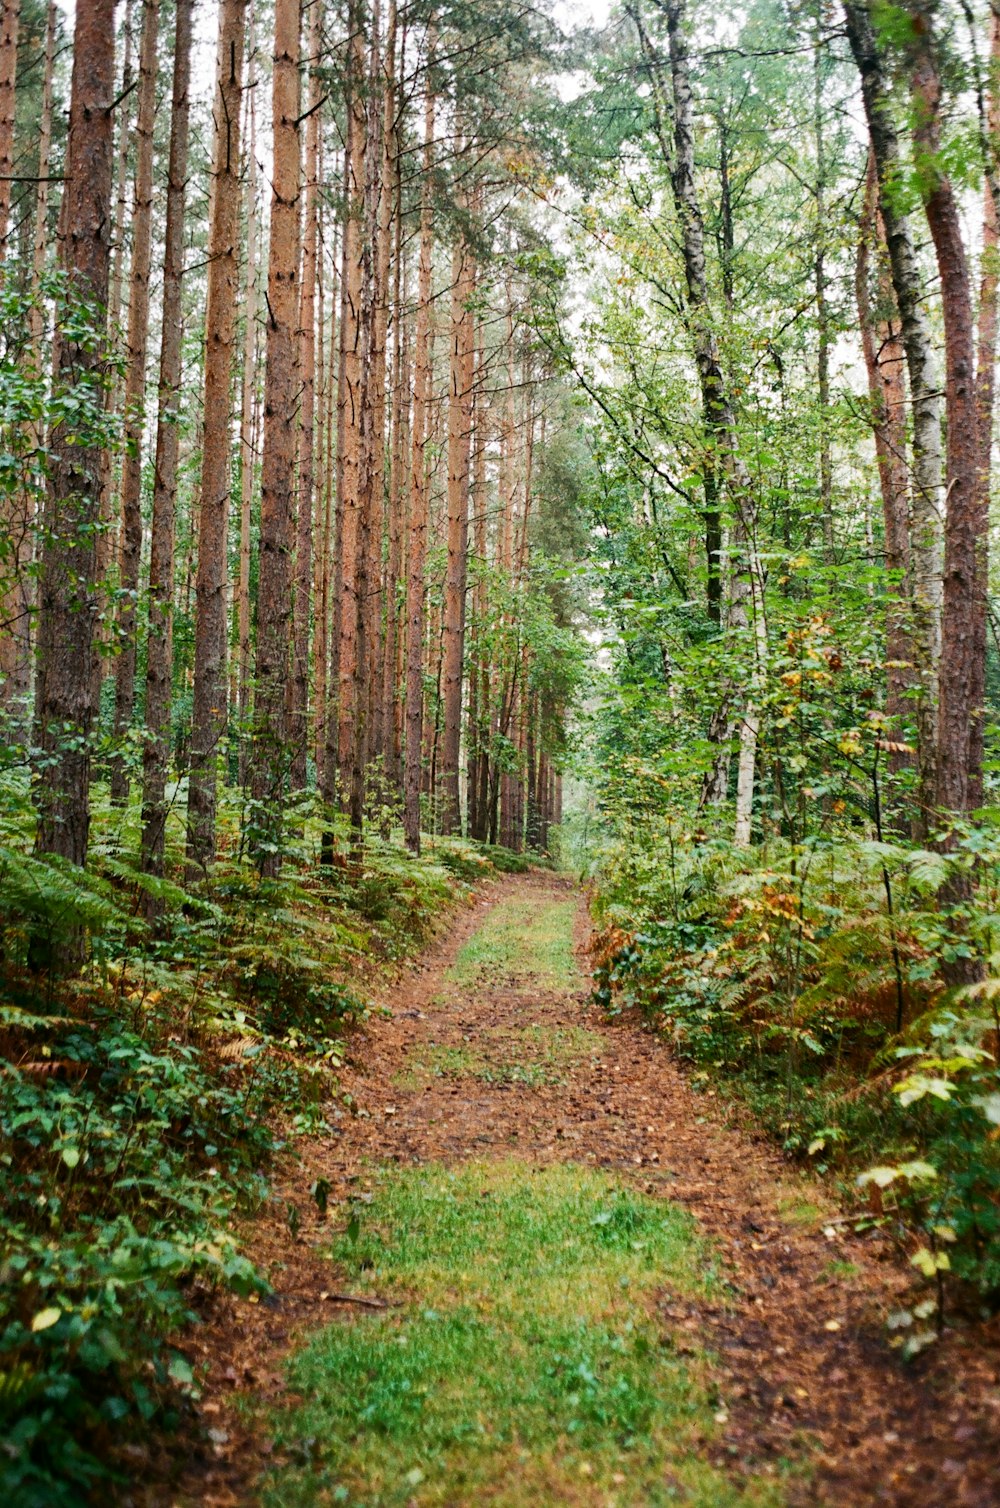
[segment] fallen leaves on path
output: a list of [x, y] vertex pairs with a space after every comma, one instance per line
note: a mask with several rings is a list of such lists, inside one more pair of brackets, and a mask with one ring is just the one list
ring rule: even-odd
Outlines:
[[[659, 1312], [665, 1334], [682, 1355], [702, 1339], [718, 1359], [719, 1421], [725, 1428], [716, 1463], [737, 1474], [801, 1455], [817, 1468], [799, 1497], [802, 1504], [988, 1507], [1000, 1503], [1000, 1337], [995, 1326], [951, 1332], [933, 1352], [908, 1365], [886, 1344], [885, 1319], [910, 1279], [877, 1231], [857, 1236], [816, 1185], [799, 1179], [771, 1146], [729, 1123], [720, 1097], [694, 1090], [663, 1044], [632, 1021], [607, 1024], [582, 989], [523, 990], [516, 976], [457, 985], [447, 976], [458, 952], [499, 900], [534, 903], [573, 895], [568, 881], [538, 872], [488, 885], [451, 932], [393, 988], [390, 1019], [375, 1015], [354, 1040], [344, 1082], [361, 1113], [338, 1120], [336, 1134], [314, 1140], [275, 1193], [274, 1216], [260, 1222], [253, 1243], [257, 1260], [272, 1273], [276, 1296], [257, 1305], [220, 1295], [185, 1349], [192, 1363], [209, 1367], [200, 1413], [212, 1430], [176, 1490], [133, 1495], [132, 1503], [203, 1504], [223, 1508], [254, 1502], [253, 1481], [266, 1464], [270, 1447], [230, 1405], [236, 1392], [287, 1404], [280, 1358], [306, 1332], [360, 1301], [332, 1290], [330, 1268], [318, 1254], [328, 1231], [307, 1191], [324, 1179], [331, 1219], [337, 1223], [366, 1192], [366, 1166], [381, 1160], [409, 1163], [516, 1155], [541, 1163], [571, 1160], [616, 1172], [647, 1192], [685, 1204], [715, 1241], [733, 1301], [725, 1305], [680, 1305], [665, 1291]], [[488, 1076], [491, 1054], [499, 1064], [528, 1029], [593, 1032], [597, 1048], [562, 1058], [540, 1076]], [[426, 1051], [467, 1051], [471, 1043], [482, 1057], [468, 1076], [431, 1071], [408, 1078], [408, 1065], [452, 1061]], [[290, 1203], [299, 1211], [299, 1239], [292, 1241], [283, 1214]], [[582, 950], [587, 921], [581, 903], [578, 940]]]

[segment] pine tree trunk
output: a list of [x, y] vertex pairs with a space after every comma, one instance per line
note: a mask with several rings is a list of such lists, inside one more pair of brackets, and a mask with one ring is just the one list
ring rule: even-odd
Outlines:
[[[268, 271], [262, 474], [252, 790], [257, 806], [254, 851], [261, 875], [273, 877], [279, 872], [282, 813], [288, 770], [287, 686], [292, 645], [292, 570], [295, 464], [299, 390], [298, 344], [301, 164], [300, 153], [300, 0], [278, 0], [275, 11], [275, 34], [272, 82], [273, 170]], [[308, 510], [311, 531], [311, 497], [302, 503]]]
[[[27, 725], [31, 685], [32, 607], [36, 593], [31, 569], [35, 546], [36, 498], [32, 487], [5, 496], [0, 504], [0, 524], [8, 539], [7, 577], [0, 582], [0, 706], [12, 717], [14, 728]], [[29, 320], [30, 360], [33, 371], [41, 375], [45, 316], [41, 288], [48, 252], [48, 216], [53, 84], [57, 11], [55, 0], [48, 4], [39, 131], [37, 192], [33, 222], [33, 245]], [[40, 450], [44, 437], [41, 423], [29, 425], [29, 446], [33, 456]]]
[[216, 82], [213, 107], [214, 133], [208, 252], [209, 260], [206, 305], [201, 493], [198, 514], [198, 558], [195, 588], [194, 681], [189, 783], [187, 852], [192, 874], [207, 870], [215, 858], [218, 762], [227, 722], [226, 648], [227, 531], [231, 485], [230, 419], [238, 276], [240, 180], [240, 121], [246, 0], [220, 0]]
[[[159, 0], [144, 0], [140, 47], [131, 264], [127, 344], [127, 368], [124, 393], [124, 454], [121, 497], [121, 545], [119, 559], [119, 587], [122, 594], [118, 622], [119, 649], [115, 665], [114, 735], [119, 746], [131, 729], [135, 699], [137, 604], [142, 543], [141, 498], [150, 289], [153, 189], [153, 139], [156, 100], [158, 12]], [[129, 765], [120, 747], [116, 751], [111, 770], [111, 798], [120, 805], [127, 801], [129, 789]]]
[[417, 312], [415, 339], [415, 370], [412, 433], [411, 497], [407, 569], [407, 623], [406, 728], [404, 772], [404, 828], [407, 845], [416, 854], [420, 848], [420, 785], [423, 738], [423, 666], [425, 569], [428, 514], [428, 483], [425, 450], [429, 419], [428, 412], [432, 376], [430, 335], [433, 239], [433, 191], [435, 99], [429, 75], [432, 47], [429, 42], [428, 75], [425, 85], [426, 93]]
[[488, 501], [486, 487], [486, 458], [488, 438], [488, 402], [485, 385], [487, 375], [483, 341], [483, 329], [480, 321], [477, 333], [477, 365], [474, 406], [474, 426], [473, 547], [476, 566], [476, 578], [473, 597], [474, 638], [470, 675], [469, 742], [470, 754], [469, 783], [469, 834], [476, 840], [484, 842], [488, 834], [489, 812], [489, 743], [491, 688], [489, 655], [485, 652], [489, 599]]
[[390, 788], [402, 790], [402, 770], [399, 708], [401, 687], [398, 671], [403, 635], [399, 598], [406, 522], [405, 516], [406, 463], [409, 434], [409, 337], [404, 308], [406, 281], [402, 215], [399, 143], [394, 139], [393, 156], [396, 201], [393, 312], [393, 336], [391, 445], [388, 496], [388, 551], [386, 585], [386, 628], [383, 646], [382, 693], [384, 750], [386, 777]]
[[[127, 173], [132, 132], [131, 113], [135, 81], [133, 77], [133, 0], [126, 0], [124, 23], [124, 53], [118, 107], [116, 111], [115, 198], [110, 285], [107, 309], [108, 346], [117, 356], [121, 356], [121, 319], [127, 213]], [[107, 589], [118, 556], [120, 520], [113, 499], [116, 453], [109, 446], [102, 452], [100, 523], [96, 545], [97, 596], [92, 669], [94, 680], [92, 695], [95, 717], [99, 716], [102, 691], [109, 661], [106, 649], [109, 619]], [[105, 388], [105, 409], [109, 416], [119, 414], [121, 394], [121, 373], [117, 362]]]
[[251, 61], [247, 87], [245, 216], [247, 252], [244, 301], [243, 367], [241, 389], [240, 459], [240, 526], [236, 608], [237, 630], [237, 700], [239, 731], [239, 782], [245, 786], [248, 776], [252, 675], [251, 630], [252, 605], [250, 593], [252, 509], [256, 457], [258, 449], [257, 363], [258, 249], [255, 18], [251, 11], [248, 52]]
[[20, 0], [4, 0], [0, 24], [0, 260], [6, 256], [14, 172], [14, 140], [16, 101], [16, 76], [20, 7]]
[[164, 873], [164, 847], [168, 806], [165, 799], [170, 750], [172, 672], [175, 521], [180, 430], [177, 420], [181, 399], [183, 310], [184, 230], [190, 109], [190, 62], [193, 0], [176, 0], [171, 117], [163, 272], [162, 328], [158, 388], [158, 408], [151, 531], [145, 715], [147, 736], [143, 754], [142, 869], [158, 877]]
[[369, 757], [385, 756], [387, 715], [383, 695], [382, 669], [384, 662], [385, 615], [388, 599], [383, 565], [385, 526], [385, 459], [386, 387], [390, 276], [395, 200], [392, 183], [396, 149], [393, 142], [396, 110], [395, 82], [397, 9], [393, 0], [389, 8], [384, 65], [372, 74], [372, 105], [376, 105], [381, 85], [381, 107], [377, 121], [378, 162], [371, 165], [379, 175], [373, 207], [374, 225], [371, 358], [368, 385], [371, 412], [370, 497], [370, 533], [368, 601], [368, 675]]
[[[94, 707], [92, 661], [96, 588], [96, 540], [101, 500], [102, 456], [99, 444], [67, 444], [64, 426], [56, 426], [48, 440], [53, 457], [46, 500], [39, 594], [39, 658], [36, 703], [37, 738], [43, 757], [35, 790], [39, 816], [35, 847], [82, 865], [86, 860], [89, 826], [90, 745]], [[112, 173], [112, 105], [114, 86], [114, 0], [77, 0], [63, 215], [62, 267], [99, 326], [103, 323], [109, 286]], [[101, 406], [106, 380], [104, 340], [77, 340], [60, 330], [54, 356], [56, 385], [84, 389], [93, 404]]]
[[474, 356], [472, 296], [475, 288], [471, 250], [462, 236], [454, 249], [452, 274], [451, 348], [448, 424], [448, 495], [447, 570], [444, 607], [444, 736], [442, 756], [442, 794], [441, 825], [443, 834], [461, 832], [460, 787], [459, 775], [463, 686], [468, 525]]
[[316, 407], [316, 291], [318, 252], [318, 173], [321, 84], [319, 69], [321, 42], [321, 0], [312, 0], [310, 12], [308, 117], [306, 125], [303, 247], [299, 326], [299, 347], [301, 410], [299, 449], [293, 638], [292, 708], [289, 733], [291, 744], [290, 780], [292, 791], [305, 790], [307, 779], [307, 754], [309, 743], [309, 666], [314, 500], [314, 430]]
[[347, 216], [344, 231], [345, 298], [342, 308], [341, 347], [341, 388], [338, 405], [338, 480], [340, 608], [338, 681], [338, 711], [339, 725], [337, 764], [348, 808], [353, 790], [354, 760], [360, 713], [359, 660], [359, 629], [364, 606], [364, 578], [366, 571], [362, 484], [363, 337], [362, 303], [365, 293], [365, 166], [367, 157], [366, 68], [363, 25], [359, 0], [354, 0], [349, 10], [348, 147]]
[[[354, 590], [356, 617], [350, 758], [349, 812], [354, 858], [358, 859], [364, 820], [374, 684], [372, 672], [377, 635], [376, 625], [381, 574], [382, 481], [384, 466], [384, 374], [385, 322], [380, 323], [379, 304], [384, 301], [384, 288], [380, 291], [380, 224], [383, 199], [383, 155], [384, 91], [382, 78], [379, 0], [372, 0], [363, 168], [363, 198], [360, 255], [360, 380], [357, 392], [357, 533]], [[381, 356], [376, 349], [381, 334]]]
[[[326, 749], [323, 764], [324, 783], [321, 788], [324, 804], [331, 810], [342, 803], [342, 773], [340, 765], [340, 663], [343, 614], [344, 553], [343, 548], [346, 366], [353, 357], [346, 347], [345, 335], [352, 318], [349, 301], [348, 257], [354, 255], [353, 235], [349, 235], [350, 217], [348, 213], [341, 232], [339, 281], [340, 291], [337, 330], [337, 376], [335, 386], [331, 376], [331, 400], [335, 396], [336, 409], [335, 442], [331, 447], [333, 458], [333, 569], [331, 599], [331, 618], [326, 727]], [[343, 193], [345, 207], [351, 206], [353, 111], [347, 110], [347, 138], [344, 150]], [[326, 865], [333, 861], [334, 831], [328, 826], [324, 830], [320, 860]]]

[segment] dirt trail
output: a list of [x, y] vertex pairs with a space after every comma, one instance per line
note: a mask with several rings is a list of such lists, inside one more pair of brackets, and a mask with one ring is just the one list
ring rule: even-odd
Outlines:
[[[455, 984], [455, 960], [498, 903], [534, 906], [580, 899], [567, 881], [534, 873], [487, 885], [449, 933], [392, 991], [390, 1018], [377, 1017], [355, 1039], [345, 1082], [362, 1113], [342, 1119], [340, 1133], [311, 1144], [308, 1160], [279, 1192], [280, 1209], [293, 1202], [303, 1220], [296, 1243], [277, 1219], [263, 1232], [260, 1257], [273, 1263], [276, 1297], [266, 1306], [221, 1299], [200, 1346], [212, 1369], [201, 1409], [216, 1441], [192, 1466], [170, 1503], [249, 1504], [270, 1448], [232, 1403], [249, 1390], [258, 1398], [283, 1400], [281, 1354], [306, 1333], [342, 1313], [328, 1295], [336, 1286], [318, 1252], [326, 1237], [307, 1192], [315, 1177], [329, 1181], [331, 1202], [359, 1192], [371, 1161], [424, 1162], [513, 1155], [542, 1163], [573, 1161], [603, 1169], [687, 1207], [718, 1244], [735, 1297], [729, 1306], [662, 1302], [662, 1325], [683, 1346], [701, 1338], [718, 1359], [717, 1375], [729, 1418], [722, 1441], [710, 1446], [714, 1461], [737, 1475], [803, 1453], [816, 1467], [797, 1501], [824, 1504], [1000, 1505], [1000, 1348], [979, 1330], [973, 1343], [957, 1331], [935, 1354], [907, 1368], [885, 1344], [884, 1318], [906, 1280], [878, 1234], [860, 1237], [768, 1147], [729, 1124], [717, 1096], [695, 1092], [673, 1063], [667, 1048], [633, 1022], [606, 1023], [582, 990], [519, 988], [520, 980], [489, 965], [471, 985]], [[554, 1074], [534, 1073], [518, 1044], [543, 1027], [567, 1058]], [[581, 955], [588, 923], [580, 901], [575, 932]]]

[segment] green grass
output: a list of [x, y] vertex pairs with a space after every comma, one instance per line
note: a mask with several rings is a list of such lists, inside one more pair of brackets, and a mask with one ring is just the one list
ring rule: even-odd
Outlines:
[[495, 906], [481, 927], [460, 949], [447, 977], [451, 983], [469, 987], [485, 980], [494, 985], [529, 980], [538, 988], [572, 991], [582, 985], [573, 952], [572, 932], [576, 906], [573, 901], [554, 901], [540, 897], [536, 900], [510, 900]]
[[535, 1088], [564, 1081], [566, 1073], [589, 1057], [599, 1056], [604, 1045], [600, 1035], [579, 1027], [548, 1027], [538, 1023], [524, 1027], [493, 1028], [476, 1036], [476, 1046], [429, 1043], [417, 1047], [408, 1055], [406, 1068], [394, 1077], [399, 1088], [411, 1090], [423, 1088], [435, 1078], [461, 1079], [472, 1078], [484, 1083]]
[[783, 1497], [774, 1476], [737, 1485], [703, 1459], [705, 1443], [721, 1433], [719, 1400], [702, 1356], [678, 1355], [654, 1314], [653, 1296], [664, 1287], [691, 1299], [720, 1295], [711, 1252], [684, 1211], [617, 1186], [608, 1176], [572, 1165], [544, 1169], [508, 1162], [383, 1171], [356, 1241], [340, 1236], [331, 1251], [341, 1287], [389, 1299], [400, 1307], [356, 1315], [321, 1332], [291, 1364], [291, 1388], [303, 1401], [274, 1420], [277, 1465], [263, 1492], [267, 1508], [343, 1503], [358, 1508], [491, 1504], [498, 1508], [558, 1504], [651, 1508], [680, 1501], [703, 1508], [778, 1505]]

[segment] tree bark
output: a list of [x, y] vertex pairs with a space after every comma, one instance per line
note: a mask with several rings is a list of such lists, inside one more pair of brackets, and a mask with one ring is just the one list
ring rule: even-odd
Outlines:
[[287, 687], [291, 648], [292, 606], [291, 602], [295, 464], [299, 390], [298, 344], [301, 162], [300, 151], [300, 0], [278, 0], [275, 11], [275, 35], [272, 80], [273, 166], [268, 273], [262, 474], [252, 790], [257, 805], [254, 850], [259, 872], [272, 878], [279, 872], [283, 801], [288, 771]]
[[409, 435], [409, 337], [404, 306], [406, 290], [405, 244], [403, 235], [401, 164], [398, 139], [393, 135], [394, 192], [396, 197], [393, 311], [392, 319], [393, 337], [391, 441], [388, 495], [388, 550], [386, 584], [386, 626], [383, 645], [382, 689], [384, 755], [386, 775], [389, 786], [401, 791], [403, 784], [399, 710], [401, 688], [398, 671], [403, 635], [399, 598], [406, 522], [405, 515], [406, 463]]
[[383, 487], [384, 461], [385, 296], [390, 219], [382, 210], [388, 195], [383, 192], [385, 95], [381, 61], [380, 0], [372, 0], [363, 175], [363, 225], [361, 239], [360, 369], [358, 443], [357, 535], [355, 597], [357, 611], [349, 801], [348, 805], [355, 858], [359, 857], [367, 791], [366, 787], [375, 683], [372, 671], [376, 660], [382, 556]]
[[144, 0], [140, 47], [135, 170], [127, 344], [127, 366], [124, 394], [124, 453], [121, 496], [121, 543], [119, 562], [118, 654], [115, 664], [114, 736], [118, 746], [111, 766], [111, 796], [114, 803], [125, 804], [129, 790], [129, 765], [121, 746], [131, 727], [135, 701], [137, 603], [142, 544], [141, 498], [152, 240], [153, 154], [156, 97], [159, 0]]
[[226, 653], [226, 551], [231, 479], [230, 419], [236, 306], [238, 294], [238, 228], [240, 193], [240, 121], [246, 0], [220, 0], [216, 81], [213, 107], [214, 127], [212, 180], [210, 200], [205, 342], [201, 491], [198, 515], [198, 558], [195, 588], [194, 684], [189, 780], [187, 853], [192, 874], [207, 871], [215, 857], [218, 759], [227, 719]]
[[259, 238], [257, 190], [255, 16], [251, 10], [248, 54], [251, 62], [247, 85], [245, 214], [247, 253], [244, 300], [244, 326], [240, 437], [240, 525], [236, 607], [237, 629], [237, 700], [239, 731], [239, 781], [245, 786], [248, 775], [252, 679], [251, 619], [252, 609], [250, 589], [252, 510], [256, 458], [258, 451], [257, 357], [258, 347], [258, 246]]
[[[739, 713], [739, 751], [734, 838], [737, 847], [750, 844], [756, 759], [767, 648], [762, 569], [756, 546], [756, 502], [739, 446], [735, 416], [722, 368], [712, 317], [706, 270], [703, 220], [694, 177], [694, 125], [687, 51], [682, 31], [684, 11], [682, 0], [671, 0], [666, 6], [671, 80], [673, 91], [673, 150], [671, 177], [675, 209], [680, 223], [685, 270], [687, 322], [700, 382], [703, 420], [710, 448], [722, 455], [733, 514], [732, 545], [736, 559], [731, 569], [727, 629], [734, 645], [749, 637], [750, 663], [749, 689]], [[728, 709], [737, 688], [730, 686], [723, 694], [724, 706], [709, 729], [723, 738], [720, 753], [706, 783], [706, 792], [718, 797], [725, 789], [723, 766], [728, 764], [728, 748], [732, 718]]]
[[[878, 206], [878, 185], [874, 154], [870, 153], [855, 269], [855, 291], [863, 353], [867, 374], [884, 524], [884, 561], [889, 578], [886, 641], [887, 714], [890, 720], [891, 742], [901, 742], [912, 683], [910, 668], [909, 583], [910, 562], [909, 511], [904, 372], [905, 357], [884, 246], [884, 231]], [[874, 308], [869, 287], [871, 249], [877, 259]], [[899, 769], [904, 762], [898, 751], [890, 751], [889, 767]]]
[[340, 609], [338, 682], [338, 712], [339, 724], [337, 764], [346, 804], [350, 806], [360, 707], [358, 634], [364, 604], [363, 591], [367, 562], [364, 556], [361, 435], [364, 378], [362, 303], [365, 292], [365, 167], [367, 155], [367, 115], [365, 105], [365, 49], [360, 2], [353, 0], [349, 11], [348, 130], [348, 175], [344, 237], [345, 282], [341, 326], [341, 389], [338, 402], [338, 480]]
[[412, 430], [411, 499], [408, 539], [407, 582], [407, 630], [406, 727], [404, 774], [404, 828], [407, 845], [416, 854], [420, 849], [420, 782], [423, 740], [423, 663], [425, 570], [428, 514], [428, 489], [426, 448], [432, 375], [430, 334], [433, 240], [433, 190], [435, 111], [435, 95], [430, 73], [434, 53], [429, 40], [425, 92], [425, 112], [417, 309], [415, 339], [415, 370]]
[[[37, 737], [43, 756], [35, 791], [39, 814], [36, 847], [82, 865], [86, 859], [89, 828], [90, 743], [93, 714], [92, 654], [96, 603], [96, 543], [101, 503], [102, 449], [99, 436], [82, 436], [82, 443], [69, 444], [65, 426], [56, 426], [49, 441], [53, 453], [46, 501], [40, 583], [39, 663], [36, 702]], [[77, 296], [84, 300], [96, 325], [104, 325], [109, 282], [112, 175], [112, 106], [114, 85], [114, 0], [78, 0], [74, 28], [74, 50], [60, 260]], [[57, 386], [86, 388], [93, 404], [101, 407], [106, 381], [104, 340], [79, 340], [60, 330], [53, 359]]]
[[475, 283], [471, 250], [463, 234], [455, 244], [452, 273], [451, 346], [448, 428], [448, 493], [447, 570], [444, 606], [444, 727], [441, 824], [444, 834], [461, 832], [460, 785], [460, 752], [464, 669], [465, 609], [468, 556], [468, 525], [474, 360], [472, 297]]
[[996, 163], [1000, 140], [1000, 8], [994, 2], [991, 17], [990, 71], [985, 120], [987, 164], [983, 211], [982, 248], [976, 358], [976, 389], [978, 444], [978, 507], [987, 524], [978, 542], [975, 595], [976, 610], [972, 689], [973, 718], [970, 733], [969, 809], [974, 810], [983, 804], [983, 773], [989, 565], [989, 514], [991, 485], [998, 322], [998, 285], [1000, 281], [1000, 206], [994, 196], [997, 183]]
[[388, 17], [384, 63], [372, 76], [372, 108], [381, 97], [381, 108], [373, 111], [372, 127], [377, 129], [378, 161], [371, 163], [379, 178], [372, 208], [374, 223], [371, 356], [368, 385], [371, 410], [370, 499], [370, 533], [367, 642], [370, 671], [368, 676], [369, 758], [385, 756], [386, 709], [382, 694], [382, 674], [388, 600], [383, 559], [386, 521], [385, 484], [387, 351], [394, 206], [393, 173], [396, 148], [393, 143], [396, 109], [395, 67], [396, 63], [397, 6], [390, 2]]
[[970, 810], [970, 732], [973, 719], [983, 712], [973, 705], [978, 613], [986, 608], [977, 603], [978, 558], [987, 523], [979, 481], [979, 419], [976, 406], [975, 343], [970, 274], [962, 234], [958, 204], [951, 184], [940, 163], [940, 84], [933, 49], [930, 14], [921, 8], [914, 13], [923, 21], [912, 81], [915, 112], [914, 145], [920, 161], [925, 212], [934, 245], [940, 280], [945, 342], [945, 401], [947, 425], [945, 541], [938, 721], [937, 795], [939, 806], [958, 814]]
[[923, 279], [908, 218], [902, 209], [898, 187], [902, 166], [898, 137], [891, 107], [891, 93], [866, 0], [843, 0], [849, 44], [860, 75], [864, 106], [879, 182], [879, 195], [907, 365], [913, 421], [912, 450], [911, 543], [914, 663], [920, 691], [916, 707], [919, 735], [920, 824], [923, 831], [936, 799], [937, 677], [941, 648], [942, 563], [942, 475], [940, 383], [931, 333], [923, 301]]
[[[27, 724], [31, 682], [32, 608], [34, 604], [34, 579], [30, 570], [35, 547], [36, 490], [32, 484], [2, 499], [0, 514], [9, 549], [5, 578], [0, 583], [0, 704], [12, 718], [14, 727]], [[41, 375], [45, 316], [41, 288], [48, 253], [48, 217], [53, 85], [57, 11], [54, 0], [48, 6], [39, 130], [37, 194], [34, 213], [29, 320], [30, 362], [35, 373]], [[33, 459], [42, 447], [43, 433], [40, 422], [29, 425], [29, 448]]]
[[14, 139], [16, 104], [16, 74], [20, 8], [20, 0], [4, 0], [0, 24], [0, 260], [6, 256], [14, 170]]
[[309, 44], [309, 82], [305, 150], [303, 247], [299, 326], [299, 347], [301, 410], [299, 449], [293, 633], [293, 662], [290, 737], [291, 746], [290, 779], [293, 792], [306, 789], [309, 728], [310, 595], [312, 578], [316, 388], [316, 291], [318, 252], [318, 170], [321, 92], [319, 69], [321, 42], [321, 0], [311, 0]]
[[193, 0], [176, 0], [171, 117], [163, 269], [162, 327], [158, 387], [158, 405], [150, 552], [149, 609], [146, 680], [146, 740], [143, 753], [143, 783], [141, 864], [144, 872], [159, 876], [164, 872], [165, 829], [169, 809], [165, 797], [169, 764], [173, 659], [173, 616], [175, 519], [180, 433], [177, 414], [181, 401], [183, 308], [184, 230], [190, 111], [190, 64]]

